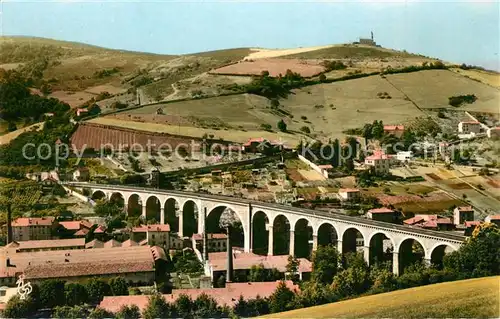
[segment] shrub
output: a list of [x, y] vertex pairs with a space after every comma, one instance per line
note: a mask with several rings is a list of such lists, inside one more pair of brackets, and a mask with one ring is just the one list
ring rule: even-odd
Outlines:
[[307, 120], [307, 117], [305, 116], [301, 116], [302, 121], [303, 120]]
[[261, 129], [268, 131], [271, 131], [272, 130], [272, 126], [269, 124], [262, 124], [260, 125]]
[[474, 103], [477, 99], [477, 97], [473, 94], [470, 94], [466, 95], [462, 95], [449, 97], [449, 105], [456, 107], [458, 107], [464, 104], [470, 104]]
[[300, 130], [305, 133], [308, 134], [311, 132], [309, 128], [310, 127], [304, 126], [300, 128]]
[[283, 132], [284, 132], [287, 130], [287, 126], [286, 123], [282, 120], [280, 120], [277, 124], [278, 129]]
[[123, 305], [115, 315], [117, 319], [139, 319], [141, 314], [140, 315], [140, 310], [137, 305], [133, 305], [127, 306], [128, 305]]

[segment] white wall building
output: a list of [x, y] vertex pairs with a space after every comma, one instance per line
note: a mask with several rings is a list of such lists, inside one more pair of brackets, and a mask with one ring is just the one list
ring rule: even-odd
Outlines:
[[413, 160], [413, 152], [411, 151], [401, 151], [396, 154], [396, 159], [399, 161], [403, 162], [407, 162]]
[[475, 133], [479, 133], [481, 129], [481, 125], [480, 122], [474, 121], [463, 121], [458, 124], [458, 132], [461, 133], [466, 134]]
[[389, 173], [391, 158], [387, 155], [385, 154], [381, 151], [374, 151], [376, 152], [372, 155], [365, 158], [365, 165], [369, 166], [374, 167], [376, 173], [379, 174], [385, 174]]

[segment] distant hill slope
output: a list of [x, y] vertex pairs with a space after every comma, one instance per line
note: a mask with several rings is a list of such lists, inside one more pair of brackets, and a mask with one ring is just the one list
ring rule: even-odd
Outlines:
[[36, 37], [14, 36], [2, 36], [0, 39], [0, 64], [6, 63], [27, 62], [40, 57], [67, 58], [76, 57], [89, 54], [110, 53], [148, 56], [155, 57], [172, 57], [172, 55], [162, 55], [150, 53], [111, 49], [83, 43], [50, 39]]
[[320, 59], [333, 59], [356, 58], [381, 58], [398, 57], [405, 58], [424, 57], [420, 55], [378, 47], [363, 45], [346, 44], [342, 45], [336, 45], [315, 50], [288, 55], [287, 54], [286, 58]]
[[443, 283], [402, 290], [348, 300], [330, 304], [269, 315], [263, 318], [498, 318], [500, 314], [499, 308], [500, 292], [500, 276]]

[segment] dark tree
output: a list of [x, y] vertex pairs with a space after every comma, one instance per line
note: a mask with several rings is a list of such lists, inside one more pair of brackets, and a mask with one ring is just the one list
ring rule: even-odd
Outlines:
[[127, 306], [128, 305], [123, 305], [115, 315], [116, 319], [139, 319], [141, 314], [140, 315], [140, 310], [137, 305], [133, 305]]
[[281, 131], [283, 132], [287, 131], [287, 124], [281, 119], [277, 124], [277, 128]]
[[331, 284], [333, 277], [337, 274], [340, 257], [336, 248], [331, 245], [326, 246], [319, 246], [317, 250], [314, 252], [312, 260], [313, 264], [312, 276], [312, 280], [318, 281], [319, 283], [326, 284]]
[[45, 280], [40, 285], [40, 302], [43, 307], [49, 308], [53, 308], [60, 305], [65, 305], [65, 282], [61, 280]]
[[122, 277], [114, 277], [109, 280], [109, 285], [111, 289], [112, 294], [116, 296], [121, 295], [128, 295], [128, 286], [126, 280]]
[[64, 288], [65, 290], [65, 294], [66, 304], [70, 306], [79, 305], [87, 302], [88, 300], [88, 296], [87, 291], [84, 286], [78, 283], [66, 283]]
[[286, 285], [284, 281], [281, 281], [277, 287], [275, 291], [269, 298], [269, 306], [271, 313], [283, 312], [291, 309], [295, 294]]
[[143, 318], [146, 319], [167, 318], [171, 317], [172, 313], [170, 305], [166, 301], [163, 296], [158, 294], [150, 295], [147, 306], [144, 310], [142, 314]]

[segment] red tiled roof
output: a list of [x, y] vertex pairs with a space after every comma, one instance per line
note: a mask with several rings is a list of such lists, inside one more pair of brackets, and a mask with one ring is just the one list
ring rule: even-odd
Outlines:
[[389, 156], [385, 154], [384, 153], [382, 150], [376, 150], [373, 155], [366, 157], [365, 160], [376, 160], [385, 159], [389, 159]]
[[145, 232], [149, 231], [156, 232], [168, 232], [170, 231], [170, 227], [169, 224], [153, 224], [149, 225], [143, 225], [139, 227], [133, 227], [132, 232]]
[[[285, 272], [288, 261], [288, 256], [284, 255], [272, 256], [262, 256], [251, 253], [233, 252], [233, 266], [235, 270], [240, 269], [249, 269], [254, 265], [263, 265], [265, 269], [277, 268], [280, 272]], [[227, 266], [226, 261], [227, 252], [217, 252], [215, 253], [209, 253], [209, 263], [214, 271], [225, 271]], [[308, 260], [304, 258], [297, 258], [300, 262], [299, 268], [299, 272], [311, 272], [312, 268], [312, 263]]]
[[101, 225], [102, 226], [98, 226], [94, 231], [94, 233], [105, 233], [106, 229], [106, 227]]
[[384, 125], [384, 131], [389, 131], [404, 130], [404, 126], [402, 125]]
[[96, 239], [93, 240], [89, 242], [85, 245], [85, 248], [102, 248], [104, 247], [104, 243], [103, 242]]
[[64, 278], [67, 277], [93, 276], [97, 275], [114, 274], [120, 274], [142, 272], [154, 272], [154, 266], [153, 262], [143, 261], [126, 262], [118, 261], [115, 263], [110, 262], [102, 263], [71, 263], [42, 265], [29, 265], [25, 270], [26, 279]]
[[81, 225], [80, 221], [62, 221], [58, 223], [66, 229], [69, 230], [75, 230], [75, 231], [80, 229]]
[[450, 218], [438, 218], [437, 220], [436, 218], [436, 223], [439, 224], [453, 224], [453, 223]]
[[45, 240], [35, 240], [12, 242], [4, 247], [9, 248], [15, 248], [16, 250], [37, 249], [63, 248], [68, 247], [73, 247], [78, 246], [83, 248], [85, 245], [85, 238], [75, 238], [73, 239], [67, 239]]
[[86, 236], [90, 231], [90, 230], [86, 228], [83, 228], [74, 233], [74, 236]]
[[50, 226], [54, 223], [55, 217], [34, 217], [32, 218], [18, 218], [12, 222], [12, 226], [15, 227], [39, 226]]
[[480, 122], [474, 121], [463, 121], [459, 123], [466, 124], [478, 124], [479, 126]]
[[419, 225], [420, 226], [424, 228], [435, 228], [439, 225], [438, 224], [436, 220], [429, 220]]
[[500, 220], [500, 215], [491, 215], [489, 216], [488, 216], [490, 220]]
[[130, 239], [129, 239], [125, 241], [120, 245], [123, 247], [139, 246], [138, 245], [138, 243]]
[[479, 221], [465, 221], [465, 223], [464, 223], [467, 228], [470, 227], [474, 226], [474, 227], [479, 225], [482, 223]]
[[382, 207], [384, 208], [379, 208], [371, 209], [367, 212], [369, 213], [375, 214], [390, 213], [394, 213], [394, 211], [388, 208]]
[[342, 188], [338, 191], [339, 193], [344, 192], [348, 193], [353, 192], [360, 192], [360, 190], [355, 188]]
[[[202, 294], [206, 294], [214, 298], [220, 306], [226, 305], [230, 307], [234, 306], [238, 301], [241, 295], [246, 300], [258, 297], [265, 298], [269, 297], [277, 288], [279, 282], [249, 282], [247, 283], [227, 283], [225, 288], [190, 289], [173, 289], [172, 294], [162, 295], [168, 303], [173, 303], [181, 295], [188, 295], [191, 299], [195, 299]], [[116, 312], [124, 305], [137, 305], [141, 311], [145, 309], [148, 303], [149, 295], [133, 295], [131, 296], [105, 296], [101, 302], [99, 307], [111, 312]], [[292, 281], [285, 281], [286, 286], [291, 290], [300, 291], [299, 285], [294, 285]]]
[[420, 216], [416, 216], [411, 218], [410, 218], [403, 221], [403, 223], [409, 225], [413, 225], [420, 222], [425, 221], [423, 220], [425, 219]]
[[121, 243], [113, 239], [110, 240], [104, 243], [104, 248], [108, 248], [121, 247]]

